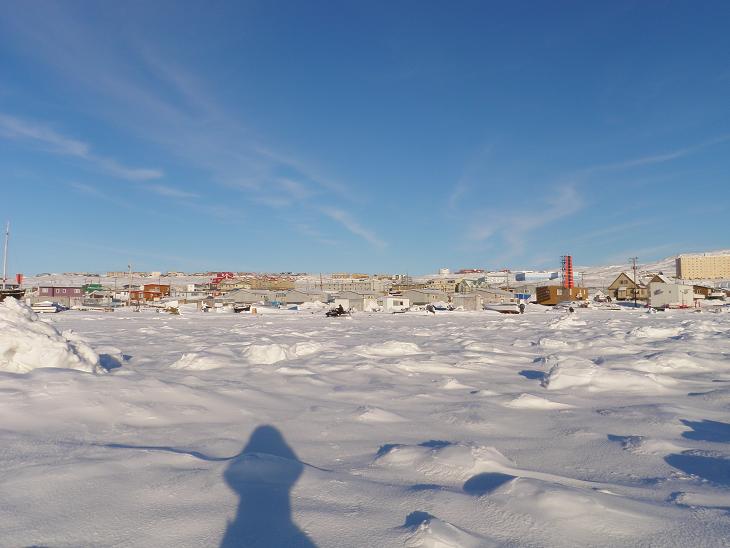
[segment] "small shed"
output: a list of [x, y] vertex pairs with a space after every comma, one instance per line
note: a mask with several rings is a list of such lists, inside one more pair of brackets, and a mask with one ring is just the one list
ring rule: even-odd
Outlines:
[[262, 302], [264, 303], [272, 300], [272, 292], [267, 290], [238, 289], [225, 294], [215, 300], [224, 303], [243, 304], [248, 305]]
[[335, 306], [342, 304], [345, 309], [351, 309], [357, 311], [372, 311], [378, 309], [378, 295], [373, 292], [342, 291], [335, 296]]
[[543, 305], [553, 306], [561, 302], [577, 300], [588, 300], [588, 292], [587, 288], [580, 287], [566, 288], [556, 285], [549, 286], [539, 286], [536, 290], [537, 303]]
[[483, 309], [483, 300], [481, 295], [477, 292], [472, 292], [470, 293], [462, 293], [453, 295], [452, 300], [452, 304], [457, 308], [461, 308], [467, 311], [477, 311]]
[[377, 299], [377, 303], [382, 310], [386, 312], [402, 312], [408, 309], [410, 305], [410, 303], [408, 299], [402, 296], [386, 295], [387, 296], [382, 296]]
[[445, 303], [449, 302], [449, 295], [445, 292], [439, 290], [429, 289], [410, 289], [402, 292], [403, 297], [409, 300], [412, 305], [424, 305], [441, 302]]
[[477, 293], [482, 299], [484, 304], [500, 304], [514, 302], [518, 300], [512, 292], [496, 288], [482, 288], [474, 290], [474, 293]]
[[325, 303], [328, 302], [328, 296], [325, 292], [319, 291], [298, 290], [294, 289], [286, 292], [283, 298], [285, 303], [289, 305], [295, 304], [296, 305], [300, 305], [304, 303], [321, 302]]
[[694, 289], [692, 285], [678, 284], [668, 284], [660, 282], [651, 282], [649, 285], [649, 306], [653, 308], [684, 308], [693, 306], [694, 302]]

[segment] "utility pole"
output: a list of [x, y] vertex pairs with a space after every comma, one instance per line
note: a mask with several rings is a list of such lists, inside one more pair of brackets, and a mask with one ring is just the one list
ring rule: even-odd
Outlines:
[[637, 291], [638, 287], [637, 280], [637, 265], [638, 257], [632, 257], [628, 260], [632, 265], [634, 286], [633, 290], [634, 296], [634, 307], [637, 308]]
[[129, 306], [131, 307], [131, 301], [132, 279], [132, 265], [128, 263], [128, 279], [129, 277], [128, 286], [128, 297], [127, 301]]
[[6, 287], [6, 278], [7, 274], [6, 270], [7, 266], [7, 256], [8, 244], [10, 229], [10, 221], [7, 221], [5, 233], [4, 247], [3, 254], [3, 268], [2, 287], [3, 291]]

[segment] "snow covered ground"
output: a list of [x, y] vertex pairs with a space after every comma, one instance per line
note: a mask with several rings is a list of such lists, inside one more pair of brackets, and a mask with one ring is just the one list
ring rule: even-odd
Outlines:
[[[532, 305], [524, 316], [455, 312], [436, 314], [359, 314], [350, 319], [328, 319], [319, 313], [243, 314], [124, 312], [67, 312], [38, 320], [5, 310], [0, 338], [0, 480], [0, 546], [409, 546], [729, 546], [730, 537], [730, 313], [581, 310], [571, 315]], [[32, 331], [34, 353], [28, 350], [21, 325]], [[2, 364], [22, 361], [25, 374]], [[71, 366], [82, 368], [33, 368], [33, 364]]]

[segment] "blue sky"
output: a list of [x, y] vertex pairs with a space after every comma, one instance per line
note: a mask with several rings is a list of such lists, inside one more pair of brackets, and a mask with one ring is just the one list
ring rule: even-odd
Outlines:
[[578, 264], [620, 263], [637, 254], [643, 262], [680, 252], [730, 248], [730, 3], [726, 2], [253, 2], [0, 2], [0, 218], [13, 221], [10, 269], [14, 272], [123, 270], [130, 261], [140, 270], [361, 271], [427, 273], [442, 267], [557, 267], [561, 254], [572, 253]]

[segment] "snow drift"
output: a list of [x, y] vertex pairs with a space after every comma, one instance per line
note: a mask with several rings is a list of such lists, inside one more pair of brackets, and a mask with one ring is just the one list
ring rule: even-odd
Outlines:
[[52, 325], [44, 321], [26, 305], [12, 298], [0, 302], [0, 371], [16, 373], [26, 373], [38, 368], [65, 368], [94, 373], [99, 373], [105, 371], [99, 364], [99, 356], [87, 343], [70, 331], [61, 332]]

